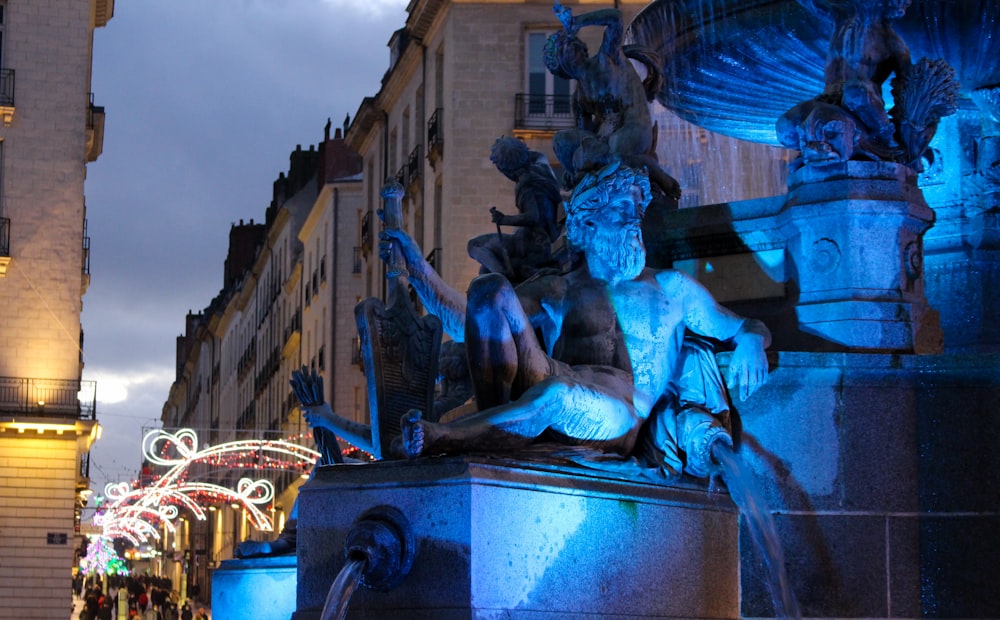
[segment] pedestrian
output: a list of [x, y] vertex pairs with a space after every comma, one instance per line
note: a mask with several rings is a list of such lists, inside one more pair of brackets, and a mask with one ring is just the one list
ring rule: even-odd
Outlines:
[[192, 610], [190, 605], [190, 601], [185, 601], [182, 606], [180, 616], [181, 620], [193, 620], [193, 615]]

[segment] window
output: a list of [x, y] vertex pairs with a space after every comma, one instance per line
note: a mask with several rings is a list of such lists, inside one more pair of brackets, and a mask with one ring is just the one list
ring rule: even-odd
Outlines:
[[5, 4], [0, 1], [0, 67], [3, 67], [3, 55], [5, 28]]
[[549, 32], [529, 32], [527, 36], [527, 69], [528, 115], [539, 115], [568, 114], [570, 110], [570, 81], [564, 78], [557, 77], [551, 74], [545, 66], [543, 57], [545, 44], [550, 34]]

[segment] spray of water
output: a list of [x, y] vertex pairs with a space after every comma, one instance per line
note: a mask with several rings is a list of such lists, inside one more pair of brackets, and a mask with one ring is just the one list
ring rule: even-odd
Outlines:
[[753, 541], [765, 560], [768, 579], [767, 584], [771, 594], [776, 616], [780, 618], [800, 619], [801, 615], [797, 600], [791, 589], [785, 565], [784, 554], [771, 512], [767, 507], [750, 471], [733, 450], [722, 442], [717, 441], [713, 444], [712, 455], [721, 466], [723, 478], [730, 492], [731, 497], [740, 509], [746, 521]]

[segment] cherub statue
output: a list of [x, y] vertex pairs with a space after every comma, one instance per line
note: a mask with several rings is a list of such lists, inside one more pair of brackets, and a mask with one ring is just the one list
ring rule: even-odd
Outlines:
[[[500, 273], [517, 285], [542, 270], [560, 268], [552, 253], [552, 244], [562, 232], [557, 219], [557, 211], [562, 199], [555, 176], [544, 154], [530, 149], [523, 141], [510, 137], [501, 137], [492, 145], [490, 158], [500, 172], [515, 183], [515, 204], [519, 213], [508, 216], [493, 206], [490, 210], [491, 216], [498, 229], [497, 234], [482, 235], [469, 240], [468, 254], [481, 264], [481, 273]], [[513, 226], [519, 229], [512, 234], [502, 234], [499, 226]]]
[[[550, 36], [545, 46], [545, 65], [553, 75], [578, 82], [572, 100], [578, 127], [557, 132], [553, 139], [554, 151], [567, 176], [567, 187], [572, 188], [583, 175], [617, 160], [633, 168], [645, 167], [656, 190], [669, 197], [680, 198], [680, 185], [659, 167], [655, 152], [655, 133], [648, 105], [654, 98], [662, 82], [660, 58], [643, 47], [623, 44], [624, 28], [621, 12], [617, 9], [599, 9], [574, 17], [570, 9], [555, 2], [554, 9], [564, 28]], [[587, 26], [604, 27], [602, 43], [596, 54], [590, 55], [587, 46], [576, 34]], [[643, 81], [630, 62], [630, 57], [647, 66], [647, 78]]]
[[[785, 146], [800, 149], [802, 156], [799, 164], [816, 165], [862, 158], [903, 163], [921, 170], [921, 159], [941, 117], [954, 112], [958, 86], [950, 67], [942, 61], [921, 60], [916, 66], [911, 63], [909, 48], [891, 25], [904, 15], [911, 0], [798, 0], [800, 4], [815, 15], [834, 24], [826, 61], [824, 92], [815, 98], [797, 105], [783, 115], [777, 123], [778, 140]], [[887, 110], [882, 94], [885, 83], [890, 77], [896, 104], [891, 111]]]

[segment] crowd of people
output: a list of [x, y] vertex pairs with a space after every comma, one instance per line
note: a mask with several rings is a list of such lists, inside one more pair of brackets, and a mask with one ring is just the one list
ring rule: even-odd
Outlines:
[[[203, 606], [193, 605], [191, 599], [179, 604], [177, 591], [173, 590], [171, 579], [146, 575], [133, 577], [109, 576], [106, 592], [99, 581], [85, 581], [81, 575], [74, 580], [74, 595], [84, 603], [77, 620], [116, 620], [121, 617], [140, 620], [209, 620], [209, 616]], [[119, 609], [123, 605], [126, 611], [124, 616], [119, 615]]]

